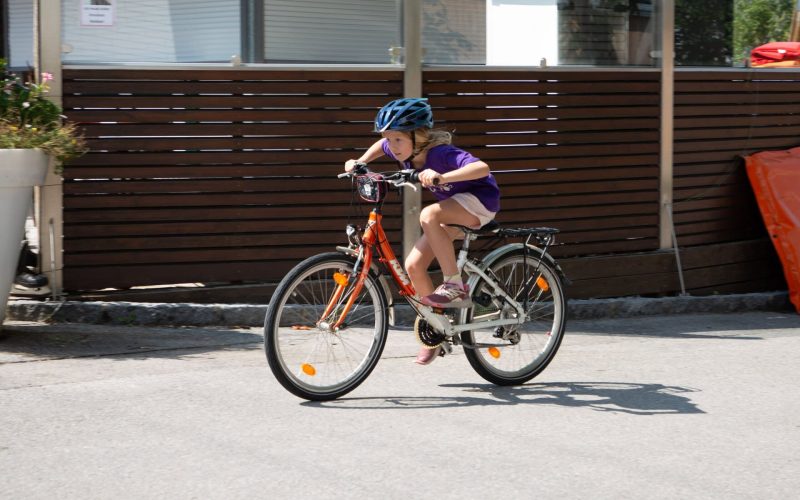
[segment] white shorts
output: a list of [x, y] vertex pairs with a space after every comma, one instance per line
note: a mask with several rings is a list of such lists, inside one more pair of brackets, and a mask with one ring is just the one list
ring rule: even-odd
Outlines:
[[465, 210], [479, 219], [480, 224], [472, 229], [476, 229], [490, 222], [495, 218], [496, 212], [489, 211], [476, 196], [470, 193], [457, 193], [449, 197], [460, 204]]

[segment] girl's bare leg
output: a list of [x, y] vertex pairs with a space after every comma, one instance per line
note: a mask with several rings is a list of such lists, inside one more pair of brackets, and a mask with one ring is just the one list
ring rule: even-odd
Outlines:
[[413, 286], [418, 296], [423, 297], [432, 293], [434, 289], [432, 281], [428, 273], [428, 270], [435, 256], [424, 234], [415, 244], [405, 261], [405, 268], [411, 280]]
[[427, 245], [431, 248], [433, 254], [437, 260], [444, 275], [449, 277], [458, 273], [455, 254], [452, 242], [454, 238], [452, 233], [457, 230], [445, 227], [446, 224], [456, 224], [471, 227], [477, 226], [480, 222], [478, 218], [464, 209], [459, 203], [453, 200], [448, 199], [428, 206], [421, 211], [420, 219]]
[[[457, 224], [471, 226], [479, 224], [478, 218], [469, 213], [455, 201], [448, 200], [423, 208], [420, 219], [423, 228], [424, 234], [417, 242], [405, 261], [407, 271], [418, 296], [423, 297], [434, 293], [434, 287], [427, 270], [435, 257], [437, 259], [445, 276], [451, 276], [458, 273], [454, 250], [452, 242], [461, 233], [458, 229], [446, 227], [442, 224]], [[438, 355], [440, 348], [431, 349], [422, 346], [415, 361], [419, 364], [426, 365], [434, 361]]]
[[[405, 267], [416, 293], [419, 298], [433, 293], [434, 288], [427, 270], [435, 257], [431, 248], [424, 234], [417, 242], [405, 260]], [[439, 354], [438, 349], [429, 349], [425, 346], [421, 347], [415, 360], [416, 364], [430, 364]]]

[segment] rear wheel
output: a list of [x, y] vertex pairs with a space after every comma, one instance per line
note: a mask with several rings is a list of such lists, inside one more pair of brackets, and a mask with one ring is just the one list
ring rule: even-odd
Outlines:
[[[331, 400], [350, 392], [366, 379], [377, 364], [385, 345], [388, 328], [387, 300], [378, 278], [370, 272], [360, 290], [356, 291], [357, 276], [353, 276], [354, 259], [338, 253], [327, 253], [312, 257], [300, 263], [281, 281], [272, 298], [266, 315], [264, 331], [266, 356], [273, 374], [283, 387], [299, 397], [310, 400]], [[353, 297], [353, 303], [343, 322], [339, 323], [346, 304]]]
[[479, 323], [517, 317], [516, 310], [493, 294], [491, 288], [485, 280], [480, 279], [473, 285], [471, 294], [474, 306], [465, 312], [466, 321], [477, 324], [475, 329], [462, 333], [462, 339], [466, 345], [465, 354], [473, 369], [486, 380], [499, 385], [516, 385], [524, 383], [539, 374], [552, 360], [558, 350], [564, 334], [566, 318], [566, 301], [561, 277], [552, 264], [536, 255], [523, 255], [522, 248], [501, 256], [490, 266], [487, 273], [501, 285], [509, 295], [523, 305], [527, 296], [526, 315], [522, 324], [481, 328]]

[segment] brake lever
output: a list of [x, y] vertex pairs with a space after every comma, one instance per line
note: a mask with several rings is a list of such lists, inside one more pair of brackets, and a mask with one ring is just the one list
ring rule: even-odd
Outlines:
[[417, 187], [415, 184], [407, 182], [408, 181], [402, 181], [398, 183], [393, 183], [396, 187], [400, 187], [407, 186], [411, 187], [414, 191], [417, 191]]
[[[420, 171], [415, 170], [411, 169], [407, 169], [400, 172], [403, 175], [408, 179], [404, 182], [409, 182], [413, 183], [414, 189], [416, 192], [416, 183], [420, 183], [419, 178]], [[433, 184], [434, 185], [439, 185], [439, 178], [435, 178]]]
[[402, 170], [392, 175], [395, 179], [388, 179], [390, 183], [396, 187], [410, 186], [414, 191], [417, 191], [417, 186], [412, 182], [409, 181], [413, 179], [412, 175], [414, 171], [410, 169], [405, 169], [407, 170]]

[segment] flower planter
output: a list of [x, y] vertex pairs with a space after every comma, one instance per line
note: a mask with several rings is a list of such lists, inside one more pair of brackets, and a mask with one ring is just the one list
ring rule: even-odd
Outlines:
[[25, 222], [33, 200], [33, 187], [43, 184], [49, 163], [48, 155], [37, 149], [0, 149], [0, 236], [0, 296], [0, 329], [4, 318], [8, 298], [15, 276], [21, 245], [24, 235]]

